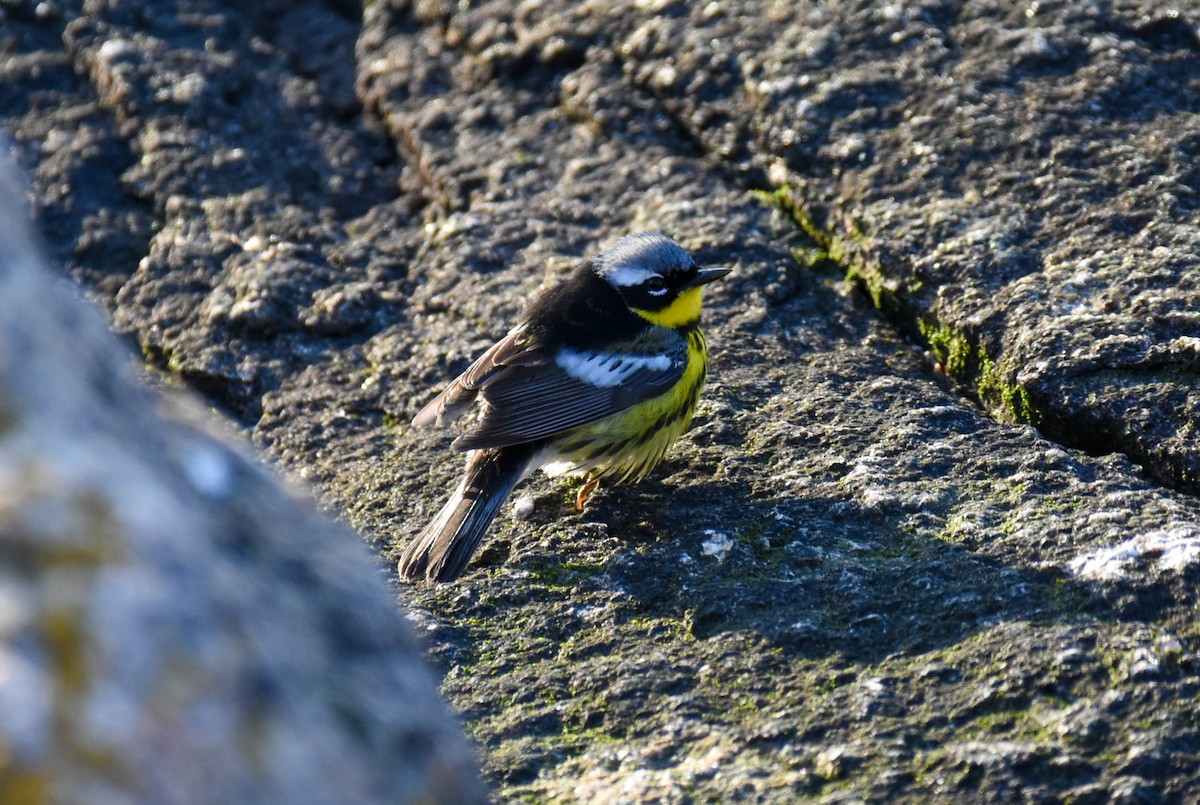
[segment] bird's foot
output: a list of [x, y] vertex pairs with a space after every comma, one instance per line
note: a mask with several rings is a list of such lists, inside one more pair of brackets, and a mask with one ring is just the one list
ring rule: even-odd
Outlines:
[[577, 495], [576, 502], [576, 507], [577, 511], [582, 511], [587, 500], [598, 486], [600, 481], [600, 478], [589, 478], [586, 482], [580, 489]]

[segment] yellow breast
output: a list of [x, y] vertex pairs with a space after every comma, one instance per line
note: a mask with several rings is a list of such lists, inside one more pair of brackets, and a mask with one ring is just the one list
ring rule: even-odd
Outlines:
[[634, 312], [643, 318], [655, 324], [673, 329], [693, 324], [698, 321], [701, 313], [703, 297], [703, 288], [698, 286], [684, 291], [664, 309], [657, 311], [649, 311], [634, 308]]
[[617, 413], [575, 429], [559, 438], [554, 446], [560, 460], [546, 468], [550, 473], [588, 473], [590, 477], [615, 477], [621, 481], [642, 478], [661, 461], [666, 451], [689, 427], [707, 372], [707, 350], [702, 332], [697, 328], [688, 332], [688, 360], [680, 381], [662, 394]]

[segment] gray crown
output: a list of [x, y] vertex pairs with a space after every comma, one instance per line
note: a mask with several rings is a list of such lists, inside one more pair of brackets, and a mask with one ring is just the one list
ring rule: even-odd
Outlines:
[[595, 260], [597, 271], [604, 276], [623, 268], [639, 268], [658, 273], [667, 273], [687, 270], [694, 262], [690, 254], [671, 238], [655, 231], [624, 236], [617, 240]]

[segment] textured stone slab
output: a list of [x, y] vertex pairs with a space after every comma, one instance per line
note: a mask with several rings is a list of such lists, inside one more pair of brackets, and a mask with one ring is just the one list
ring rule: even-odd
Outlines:
[[[539, 287], [626, 230], [664, 228], [708, 263], [734, 265], [706, 311], [715, 366], [695, 427], [660, 471], [637, 488], [602, 490], [584, 514], [572, 511], [573, 490], [535, 478], [457, 586], [403, 591], [445, 677], [443, 689], [486, 750], [485, 768], [501, 799], [835, 800], [1183, 799], [1197, 784], [1196, 591], [1200, 510], [1192, 493], [1193, 315], [1194, 9], [1172, 16], [1149, 3], [816, 3], [368, 3], [360, 20], [339, 5], [304, 4], [287, 16], [217, 4], [184, 18], [162, 3], [140, 16], [123, 3], [13, 28], [11, 70], [66, 64], [45, 113], [4, 112], [37, 181], [48, 232], [86, 231], [85, 210], [138, 202], [163, 220], [149, 244], [133, 225], [107, 228], [117, 244], [148, 259], [111, 301], [119, 327], [238, 416], [266, 452], [316, 485], [390, 559], [437, 506], [461, 466], [440, 435], [413, 433], [405, 423], [442, 382], [498, 336]], [[110, 196], [70, 209], [68, 188], [112, 162], [81, 147], [38, 152], [42, 131], [85, 104], [104, 135], [155, 169], [129, 167]], [[225, 171], [200, 147], [211, 124], [219, 143], [256, 155]], [[352, 195], [296, 174], [289, 153], [331, 181], [343, 168], [326, 154], [344, 154]], [[113, 37], [134, 43], [134, 68], [97, 61]], [[103, 299], [90, 250], [67, 260], [71, 271]], [[195, 72], [203, 117], [175, 96]], [[55, 24], [70, 46], [65, 56], [46, 43]], [[129, 72], [129, 93], [108, 86]]]

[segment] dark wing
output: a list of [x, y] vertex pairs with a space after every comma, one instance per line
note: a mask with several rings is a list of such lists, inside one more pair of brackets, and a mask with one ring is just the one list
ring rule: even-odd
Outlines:
[[509, 357], [504, 365], [496, 356], [491, 359], [491, 370], [479, 372], [478, 391], [487, 403], [477, 429], [456, 439], [454, 449], [463, 450], [508, 446], [543, 438], [602, 418], [664, 393], [682, 378], [688, 359], [687, 340], [672, 331], [662, 331], [662, 337], [623, 345], [628, 350], [596, 351], [561, 349], [552, 355], [541, 349], [526, 350]]
[[473, 363], [440, 394], [429, 403], [414, 417], [412, 424], [417, 427], [442, 426], [452, 421], [465, 411], [477, 398], [480, 388], [506, 366], [540, 362], [546, 360], [546, 356], [535, 350], [530, 352], [521, 341], [522, 328], [518, 327], [491, 347]]

